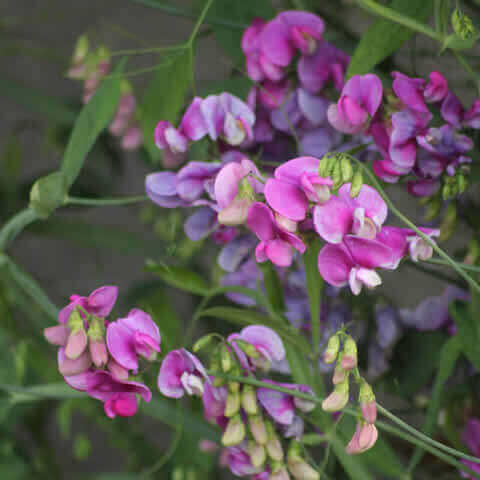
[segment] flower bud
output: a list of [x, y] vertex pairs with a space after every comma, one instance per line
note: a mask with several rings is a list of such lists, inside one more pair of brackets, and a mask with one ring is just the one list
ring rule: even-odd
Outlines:
[[320, 474], [315, 470], [306, 462], [302, 456], [302, 450], [301, 446], [297, 440], [293, 440], [290, 444], [287, 456], [287, 463], [288, 469], [293, 477], [299, 480], [320, 480]]
[[91, 358], [95, 366], [99, 368], [107, 364], [108, 359], [108, 355], [106, 346], [105, 341], [102, 340], [98, 341], [89, 341], [89, 349]]
[[228, 348], [225, 344], [221, 344], [220, 349], [220, 361], [221, 363], [222, 371], [226, 373], [230, 371], [233, 367], [233, 363], [232, 356]]
[[258, 405], [256, 395], [256, 391], [254, 387], [250, 385], [244, 385], [241, 396], [241, 403], [243, 408], [248, 415], [258, 415]]
[[347, 372], [340, 366], [342, 365], [337, 364], [335, 368], [334, 373], [332, 380], [333, 384], [336, 385], [343, 382], [347, 379]]
[[352, 337], [348, 336], [344, 342], [343, 355], [341, 361], [341, 367], [345, 370], [349, 371], [357, 366], [357, 348], [356, 343]]
[[243, 340], [239, 339], [235, 339], [234, 342], [236, 346], [250, 358], [259, 358], [260, 354], [258, 350], [257, 350], [255, 346]]
[[457, 217], [457, 210], [456, 206], [454, 202], [453, 202], [448, 205], [443, 221], [440, 226], [440, 235], [437, 241], [442, 242], [448, 240], [451, 236], [456, 230], [458, 218]]
[[290, 477], [287, 470], [284, 465], [283, 462], [272, 462], [271, 467], [272, 472], [269, 478], [269, 480], [288, 480], [291, 478]]
[[327, 347], [324, 353], [323, 358], [324, 362], [328, 364], [329, 364], [333, 363], [336, 359], [339, 351], [340, 345], [340, 341], [339, 337], [336, 333], [335, 335], [331, 336], [328, 342]]
[[478, 241], [476, 238], [472, 238], [472, 239], [469, 244], [466, 256], [465, 255], [464, 262], [465, 264], [472, 265], [476, 264], [479, 259], [480, 255], [480, 246]]
[[325, 178], [329, 176], [330, 174], [330, 161], [331, 155], [327, 153], [328, 154], [324, 155], [320, 161], [318, 169], [318, 173], [320, 177]]
[[360, 429], [358, 440], [358, 444], [363, 452], [373, 447], [378, 437], [378, 432], [374, 424], [364, 424]]
[[339, 188], [343, 183], [341, 164], [340, 160], [338, 156], [334, 158], [336, 160], [332, 171], [330, 176], [331, 176], [333, 183], [333, 184], [332, 188], [335, 190]]
[[424, 216], [425, 222], [429, 222], [436, 218], [440, 212], [441, 209], [443, 204], [441, 197], [437, 195], [429, 199], [428, 203], [426, 207], [426, 212]]
[[240, 408], [240, 394], [237, 392], [229, 392], [227, 398], [224, 413], [225, 417], [230, 418], [237, 414], [239, 412]]
[[77, 39], [72, 60], [73, 63], [78, 63], [82, 62], [86, 59], [89, 49], [89, 43], [87, 35], [83, 34]]
[[284, 456], [283, 448], [279, 439], [271, 422], [267, 421], [265, 423], [267, 434], [268, 439], [266, 445], [268, 455], [272, 460], [279, 461], [283, 460]]
[[263, 466], [266, 460], [266, 452], [264, 446], [256, 443], [255, 441], [250, 442], [248, 447], [248, 451], [252, 465], [256, 468], [259, 468]]
[[88, 341], [87, 334], [82, 326], [80, 329], [71, 332], [68, 338], [67, 343], [65, 349], [65, 355], [71, 359], [75, 359], [79, 357], [86, 349]]
[[464, 193], [468, 186], [468, 180], [466, 177], [463, 173], [459, 172], [456, 176], [458, 189], [459, 193], [460, 194]]
[[340, 166], [342, 175], [342, 179], [343, 183], [346, 183], [350, 181], [353, 175], [353, 169], [351, 165], [350, 160], [347, 155], [342, 155], [340, 158]]
[[239, 413], [230, 419], [224, 432], [222, 438], [222, 444], [227, 447], [237, 445], [242, 442], [246, 434], [245, 427]]
[[350, 189], [350, 195], [353, 199], [354, 198], [358, 196], [362, 188], [363, 184], [363, 175], [361, 167], [358, 167], [353, 176]]
[[128, 370], [123, 367], [116, 362], [113, 358], [109, 358], [107, 365], [107, 368], [114, 377], [119, 380], [128, 380], [129, 374]]
[[66, 344], [70, 332], [67, 326], [63, 325], [58, 325], [50, 327], [44, 329], [44, 335], [47, 341], [53, 345], [62, 346]]
[[336, 385], [334, 389], [328, 397], [323, 400], [322, 405], [322, 410], [329, 412], [335, 412], [340, 410], [344, 408], [348, 402], [349, 383], [347, 378], [344, 382]]
[[265, 445], [268, 439], [265, 423], [261, 415], [254, 416], [249, 416], [249, 425], [250, 431], [255, 440], [258, 444]]
[[359, 396], [359, 400], [363, 417], [367, 423], [375, 423], [377, 416], [377, 411], [376, 407], [375, 396], [371, 387], [366, 381], [362, 381], [360, 388]]
[[212, 341], [215, 336], [215, 334], [209, 334], [202, 337], [196, 341], [193, 347], [193, 351], [196, 353], [205, 348], [211, 345]]
[[58, 364], [59, 372], [64, 376], [70, 376], [79, 374], [85, 372], [92, 364], [90, 356], [88, 352], [84, 351], [80, 356], [75, 359], [72, 359], [60, 354]]
[[452, 26], [457, 36], [458, 36], [463, 40], [467, 40], [472, 38], [475, 34], [475, 28], [472, 21], [464, 12], [457, 8], [453, 11], [451, 19]]

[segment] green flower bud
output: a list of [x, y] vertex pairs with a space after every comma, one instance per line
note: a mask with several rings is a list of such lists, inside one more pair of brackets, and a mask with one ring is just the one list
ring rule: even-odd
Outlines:
[[330, 174], [330, 162], [331, 154], [328, 153], [322, 157], [319, 164], [318, 173], [320, 177], [325, 178], [329, 176]]
[[67, 182], [65, 176], [62, 172], [58, 171], [52, 173], [37, 180], [33, 185], [30, 191], [30, 200], [29, 207], [33, 209], [41, 218], [47, 218], [52, 214], [54, 210], [64, 204], [67, 194]]
[[279, 461], [283, 460], [284, 456], [283, 448], [279, 439], [271, 422], [267, 421], [265, 423], [267, 434], [268, 439], [266, 445], [267, 454], [272, 460]]
[[72, 60], [73, 63], [79, 63], [84, 61], [88, 53], [89, 47], [89, 42], [86, 34], [79, 36], [76, 43]]
[[255, 440], [259, 444], [264, 445], [267, 443], [268, 437], [266, 428], [265, 423], [261, 414], [256, 416], [249, 416], [249, 425], [250, 431]]
[[[89, 340], [95, 342], [99, 341], [104, 340], [105, 334], [105, 325], [104, 320], [94, 316], [91, 320], [89, 324], [88, 334]], [[82, 327], [83, 325], [83, 319], [82, 321]], [[79, 316], [81, 319], [80, 315]]]
[[333, 183], [332, 189], [335, 190], [339, 188], [343, 183], [342, 171], [341, 167], [341, 163], [338, 157], [335, 157], [336, 162], [335, 163], [332, 172], [331, 171], [331, 176]]
[[209, 334], [202, 337], [196, 341], [193, 347], [193, 351], [195, 352], [199, 352], [201, 350], [206, 348], [206, 347], [210, 346], [216, 334]]
[[249, 357], [252, 358], [259, 358], [260, 354], [258, 350], [257, 350], [255, 346], [243, 340], [239, 339], [235, 339], [234, 341], [236, 346]]
[[237, 392], [229, 392], [227, 397], [225, 409], [224, 414], [227, 418], [231, 418], [232, 417], [238, 413], [240, 409], [240, 395], [237, 390]]
[[468, 186], [468, 181], [466, 177], [462, 172], [458, 173], [456, 177], [457, 181], [458, 190], [459, 194], [460, 194], [464, 193]]
[[354, 198], [358, 196], [362, 188], [363, 184], [363, 175], [361, 167], [358, 167], [353, 176], [353, 177], [350, 190], [350, 195], [353, 199]]
[[288, 469], [294, 478], [300, 480], [320, 480], [320, 474], [309, 465], [304, 459], [302, 455], [302, 448], [298, 441], [293, 440], [290, 444], [287, 456], [287, 463]]
[[345, 370], [349, 371], [356, 367], [358, 362], [357, 353], [357, 348], [356, 343], [352, 337], [348, 336], [344, 342], [343, 355], [341, 361], [341, 367]]
[[336, 334], [332, 336], [331, 336], [328, 342], [327, 347], [324, 353], [323, 358], [324, 362], [328, 364], [329, 364], [333, 363], [336, 359], [339, 351], [340, 345], [340, 340], [339, 336]]
[[473, 265], [477, 263], [480, 257], [480, 246], [478, 241], [476, 238], [472, 238], [472, 239], [469, 244], [468, 249], [466, 257], [465, 255], [464, 263], [471, 265]]
[[463, 40], [471, 39], [475, 34], [475, 28], [471, 19], [462, 11], [458, 9], [455, 9], [452, 14], [451, 20], [453, 28], [456, 34]]
[[335, 412], [343, 409], [348, 403], [349, 383], [347, 378], [344, 382], [337, 384], [334, 389], [328, 397], [323, 400], [322, 405], [322, 409], [327, 412]]
[[344, 382], [348, 376], [348, 372], [344, 370], [340, 364], [337, 364], [335, 368], [333, 377], [332, 378], [332, 383], [335, 385]]
[[265, 463], [267, 457], [266, 452], [264, 446], [256, 443], [255, 441], [250, 442], [248, 447], [248, 451], [252, 465], [256, 468], [262, 467]]
[[443, 203], [441, 197], [438, 195], [433, 196], [435, 197], [431, 197], [427, 205], [427, 209], [424, 217], [425, 221], [429, 222], [431, 221], [438, 216], [442, 207]]
[[221, 344], [223, 345], [220, 345], [220, 358], [222, 369], [223, 372], [228, 373], [232, 368], [234, 364], [233, 361], [231, 353], [228, 348], [225, 344]]
[[455, 203], [451, 202], [447, 208], [446, 213], [442, 222], [440, 226], [440, 235], [438, 241], [441, 242], [448, 240], [451, 236], [456, 230], [458, 218], [457, 220], [457, 211]]
[[245, 427], [239, 413], [230, 419], [224, 432], [222, 438], [222, 445], [228, 447], [240, 444], [243, 440], [246, 434]]
[[258, 415], [258, 405], [256, 395], [256, 391], [254, 387], [250, 385], [244, 385], [241, 396], [241, 403], [243, 408], [248, 415]]
[[345, 183], [349, 182], [352, 178], [353, 174], [353, 169], [351, 165], [350, 159], [346, 155], [342, 155], [340, 158], [340, 166], [342, 174], [342, 179], [344, 184]]

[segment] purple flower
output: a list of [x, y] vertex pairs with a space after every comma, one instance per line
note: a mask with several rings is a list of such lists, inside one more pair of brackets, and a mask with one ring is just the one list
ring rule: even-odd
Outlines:
[[[475, 418], [470, 418], [467, 423], [463, 431], [461, 436], [462, 440], [469, 448], [472, 453], [476, 456], [480, 456], [480, 421]], [[461, 461], [477, 473], [480, 473], [480, 463], [475, 463], [471, 461], [463, 460]], [[462, 471], [461, 475], [466, 478], [472, 478], [466, 473]]]
[[160, 352], [160, 347], [161, 337], [158, 327], [149, 315], [145, 312], [139, 309], [132, 309], [125, 318], [121, 318], [109, 324], [107, 330], [107, 345], [110, 353], [117, 363], [128, 370], [138, 370], [138, 355], [150, 360], [154, 358], [156, 352]]
[[368, 127], [371, 120], [379, 108], [382, 100], [383, 90], [380, 79], [375, 74], [369, 74], [365, 75], [356, 75], [350, 78], [343, 88], [340, 99], [337, 104], [332, 104], [328, 110], [328, 120], [333, 127], [343, 133], [355, 134], [364, 132]]
[[[204, 387], [204, 392], [202, 396], [202, 400], [204, 408], [204, 416], [209, 421], [214, 421], [218, 423], [216, 419], [223, 419], [228, 393], [227, 387], [215, 387], [209, 382], [205, 382]], [[209, 380], [212, 381], [213, 377]]]
[[442, 103], [441, 112], [443, 119], [453, 126], [457, 128], [464, 126], [470, 127], [476, 129], [480, 129], [480, 99], [475, 100], [471, 108], [467, 112], [458, 98], [451, 92], [448, 93]]
[[252, 475], [260, 472], [260, 470], [252, 465], [250, 457], [245, 446], [239, 445], [227, 448], [227, 455], [226, 460], [229, 467], [232, 473], [237, 476], [243, 476]]
[[253, 138], [253, 126], [255, 122], [255, 116], [251, 109], [242, 101], [236, 97], [226, 92], [219, 95], [210, 95], [202, 101], [200, 108], [206, 123], [209, 136], [213, 141], [220, 137], [225, 140], [228, 144], [235, 146]]
[[298, 63], [298, 75], [301, 85], [309, 92], [315, 94], [322, 90], [329, 81], [332, 81], [335, 88], [340, 91], [343, 87], [345, 74], [350, 58], [347, 54], [337, 48], [324, 40], [318, 47], [314, 54], [309, 56], [302, 56]]
[[351, 183], [343, 185], [338, 192], [338, 196], [332, 195], [326, 203], [315, 206], [313, 216], [315, 229], [320, 236], [329, 243], [339, 243], [343, 240], [344, 236], [350, 233], [360, 237], [374, 239], [379, 231], [380, 231], [388, 213], [387, 205], [375, 189], [367, 185], [363, 185], [360, 192], [357, 197], [353, 198], [350, 195]]
[[[254, 259], [251, 259], [243, 264], [238, 270], [227, 274], [222, 277], [221, 282], [221, 286], [241, 286], [255, 290], [263, 278], [263, 274]], [[236, 303], [247, 306], [253, 306], [256, 304], [255, 300], [250, 297], [234, 292], [229, 292], [225, 294], [230, 300]]]
[[293, 248], [304, 254], [306, 247], [300, 238], [278, 225], [271, 210], [265, 204], [258, 202], [254, 202], [251, 206], [248, 212], [247, 219], [247, 226], [256, 234], [260, 241], [255, 250], [256, 258], [258, 262], [263, 262], [269, 260], [276, 265], [282, 267], [287, 267], [291, 265], [293, 257]]
[[300, 221], [305, 219], [309, 206], [309, 202], [320, 203], [325, 202], [330, 196], [330, 187], [333, 183], [330, 178], [323, 178], [318, 175], [319, 158], [311, 157], [299, 157], [285, 163], [276, 169], [274, 174], [274, 178], [268, 180], [265, 186], [265, 196], [268, 203], [273, 209], [281, 215], [293, 221]]
[[202, 396], [204, 389], [203, 380], [210, 382], [205, 370], [199, 359], [185, 349], [174, 350], [168, 353], [162, 362], [157, 381], [158, 387], [161, 393], [166, 396], [172, 398], [181, 398], [185, 394]]

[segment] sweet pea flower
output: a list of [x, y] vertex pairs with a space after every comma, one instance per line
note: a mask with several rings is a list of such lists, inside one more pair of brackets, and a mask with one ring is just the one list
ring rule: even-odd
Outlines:
[[293, 257], [293, 248], [303, 254], [307, 248], [300, 238], [278, 225], [271, 210], [265, 204], [258, 202], [254, 202], [251, 206], [248, 212], [247, 219], [247, 226], [256, 234], [260, 241], [255, 250], [256, 259], [259, 263], [269, 260], [276, 265], [280, 267], [287, 267], [291, 265]]
[[330, 43], [322, 41], [313, 55], [301, 57], [298, 63], [297, 71], [301, 86], [314, 95], [319, 92], [331, 81], [337, 90], [341, 91], [344, 86], [345, 72], [348, 66], [350, 58], [346, 53], [338, 49]]
[[[296, 409], [306, 413], [310, 412], [315, 408], [315, 404], [293, 396], [286, 393], [273, 390], [265, 387], [257, 388], [257, 397], [260, 403], [276, 423], [287, 426], [292, 425], [296, 417]], [[295, 391], [312, 395], [313, 393], [312, 389], [306, 385], [292, 384], [274, 382], [265, 378], [263, 382], [269, 383], [273, 385], [277, 385]]]
[[336, 244], [342, 242], [345, 235], [352, 234], [364, 238], [374, 239], [387, 218], [388, 210], [386, 203], [375, 189], [367, 185], [363, 185], [357, 197], [352, 198], [350, 194], [351, 183], [347, 183], [340, 188], [337, 195], [332, 195], [327, 202], [314, 207], [313, 214], [314, 227], [317, 232], [327, 242]]
[[359, 454], [364, 452], [368, 450], [374, 446], [377, 440], [378, 436], [378, 432], [375, 425], [367, 423], [363, 424], [358, 421], [356, 428], [356, 430], [352, 438], [346, 448], [346, 453], [350, 455], [355, 454]]
[[[261, 325], [253, 325], [243, 328], [240, 333], [236, 333], [232, 334], [228, 337], [228, 341], [232, 346], [242, 366], [245, 370], [252, 371], [258, 368], [267, 370], [276, 363], [282, 362], [286, 358], [286, 353], [281, 339], [276, 332], [269, 328]], [[247, 356], [235, 343], [239, 340], [248, 343], [253, 347], [251, 355]]]
[[232, 473], [237, 476], [241, 476], [252, 475], [260, 472], [259, 468], [253, 466], [251, 462], [249, 454], [246, 445], [240, 445], [227, 448], [227, 463]]
[[297, 157], [276, 168], [274, 178], [267, 181], [264, 192], [268, 204], [277, 212], [284, 217], [297, 222], [305, 219], [309, 206], [309, 202], [318, 204], [326, 202], [330, 196], [330, 188], [333, 183], [330, 178], [322, 178], [318, 174], [319, 159], [314, 157]]
[[470, 109], [466, 111], [457, 96], [449, 91], [442, 103], [441, 112], [442, 118], [450, 124], [457, 128], [464, 126], [476, 129], [480, 129], [480, 99], [476, 99]]
[[255, 115], [249, 107], [242, 101], [236, 97], [225, 92], [219, 95], [211, 95], [204, 99], [200, 105], [200, 109], [204, 118], [209, 136], [212, 140], [216, 140], [220, 137], [227, 143], [233, 146], [241, 145], [245, 140], [249, 140], [253, 139], [253, 126], [255, 122]]
[[311, 13], [294, 10], [292, 11], [284, 11], [279, 14], [263, 28], [259, 40], [261, 53], [265, 55], [270, 62], [280, 67], [287, 67], [293, 58], [297, 49], [304, 55], [312, 55], [315, 51], [324, 31], [324, 23], [322, 19]]
[[324, 280], [331, 285], [339, 287], [349, 284], [353, 294], [358, 296], [364, 284], [367, 288], [373, 288], [381, 284], [381, 278], [374, 269], [378, 267], [390, 269], [395, 268], [399, 261], [393, 250], [380, 241], [346, 234], [342, 243], [325, 245], [320, 252], [318, 258], [318, 268]]
[[[470, 418], [467, 423], [461, 435], [462, 440], [469, 448], [473, 455], [479, 457], [480, 455], [480, 421], [475, 418]], [[475, 472], [480, 474], [480, 463], [475, 463], [471, 461], [465, 460], [461, 461]], [[467, 478], [474, 478], [470, 476], [469, 477], [468, 473], [461, 471], [462, 477]]]
[[135, 415], [138, 410], [137, 394], [145, 401], [149, 402], [152, 396], [151, 391], [142, 383], [131, 381], [123, 381], [116, 378], [109, 372], [102, 370], [90, 370], [78, 375], [65, 377], [66, 382], [73, 388], [81, 391], [85, 391], [88, 395], [103, 402], [106, 415], [110, 418], [117, 416], [128, 417]]
[[367, 130], [371, 120], [379, 108], [382, 100], [383, 90], [380, 79], [375, 74], [367, 74], [365, 75], [356, 75], [350, 78], [344, 86], [339, 100], [337, 104], [332, 104], [328, 110], [328, 119], [331, 125], [340, 132], [351, 134], [356, 134], [361, 133]]
[[218, 423], [218, 419], [223, 419], [228, 393], [227, 387], [214, 387], [210, 382], [213, 381], [213, 377], [210, 377], [210, 381], [204, 383], [204, 392], [202, 396], [202, 400], [204, 408], [204, 416], [209, 421], [214, 421]]
[[182, 206], [188, 206], [206, 204], [207, 202], [200, 199], [203, 193], [213, 194], [213, 183], [215, 176], [221, 168], [221, 163], [195, 162], [190, 162], [176, 173], [167, 171], [158, 172], [147, 175], [145, 183], [146, 193], [151, 200], [158, 205], [165, 208], [176, 208]]
[[445, 157], [453, 157], [457, 158], [473, 148], [473, 141], [465, 135], [462, 135], [456, 132], [452, 126], [447, 124], [442, 126], [439, 128], [430, 128], [422, 135], [417, 136], [417, 141], [420, 146], [430, 152]]
[[209, 382], [210, 381], [202, 364], [198, 358], [183, 348], [178, 350], [174, 350], [168, 353], [162, 362], [157, 381], [158, 388], [163, 395], [172, 398], [181, 398], [185, 394], [202, 396], [204, 391], [204, 385], [203, 381]]
[[[241, 286], [255, 290], [259, 282], [261, 282], [263, 278], [263, 274], [254, 259], [251, 259], [243, 264], [238, 270], [227, 274], [223, 276], [220, 282], [222, 286]], [[256, 303], [254, 299], [236, 292], [227, 292], [225, 296], [233, 302], [241, 305], [250, 306], [254, 306]]]
[[161, 337], [158, 327], [149, 315], [145, 312], [139, 309], [132, 309], [127, 316], [110, 323], [107, 328], [107, 344], [109, 352], [118, 364], [128, 370], [138, 370], [138, 355], [151, 361], [155, 356], [156, 352], [160, 352], [160, 347]]

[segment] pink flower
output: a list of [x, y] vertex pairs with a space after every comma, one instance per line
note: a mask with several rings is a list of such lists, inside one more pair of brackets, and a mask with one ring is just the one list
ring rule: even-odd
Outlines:
[[256, 248], [255, 253], [257, 261], [262, 262], [269, 260], [276, 265], [282, 267], [286, 267], [291, 265], [293, 257], [293, 248], [303, 254], [306, 248], [305, 245], [300, 238], [278, 225], [274, 218], [272, 211], [265, 205], [259, 202], [255, 202], [251, 206], [248, 212], [247, 219], [247, 226], [256, 234], [260, 241]]
[[364, 452], [368, 450], [374, 446], [377, 440], [378, 436], [378, 432], [374, 424], [365, 424], [357, 423], [356, 430], [352, 438], [346, 448], [346, 453], [350, 455], [355, 454], [359, 454]]
[[363, 185], [360, 192], [357, 197], [353, 198], [350, 195], [351, 183], [343, 185], [338, 192], [338, 196], [333, 195], [326, 203], [315, 206], [313, 214], [314, 225], [317, 232], [323, 239], [330, 243], [340, 243], [346, 234], [353, 234], [360, 237], [374, 239], [385, 221], [388, 213], [387, 205], [375, 189], [367, 185]]
[[[205, 382], [204, 387], [204, 392], [202, 396], [202, 400], [204, 408], [204, 416], [209, 421], [221, 422], [224, 418], [224, 414], [228, 393], [227, 387], [215, 387], [209, 382]], [[210, 377], [211, 382], [214, 377]]]
[[253, 126], [255, 122], [255, 115], [245, 103], [236, 97], [225, 92], [219, 95], [210, 95], [201, 102], [200, 109], [204, 119], [209, 136], [212, 140], [216, 140], [220, 137], [229, 144], [235, 146], [239, 145], [245, 141], [253, 138]]
[[328, 112], [328, 119], [331, 125], [336, 129], [344, 133], [355, 134], [364, 132], [368, 127], [371, 120], [379, 108], [382, 100], [383, 90], [380, 79], [375, 74], [369, 74], [365, 75], [356, 75], [350, 78], [345, 85], [338, 103], [330, 106]]
[[227, 463], [232, 473], [237, 476], [243, 476], [252, 475], [259, 472], [260, 470], [252, 465], [247, 449], [242, 445], [235, 446], [227, 448]]
[[150, 360], [155, 356], [155, 352], [160, 352], [160, 346], [161, 338], [159, 330], [157, 326], [150, 316], [145, 312], [139, 309], [132, 309], [125, 318], [121, 318], [116, 321], [110, 323], [107, 328], [107, 344], [109, 352], [118, 364], [128, 370], [138, 370], [138, 355]]
[[203, 380], [210, 381], [202, 364], [198, 358], [183, 348], [178, 350], [174, 350], [168, 353], [162, 362], [157, 381], [158, 388], [163, 395], [172, 398], [181, 398], [185, 394], [202, 396], [204, 391]]
[[373, 288], [381, 284], [381, 279], [374, 269], [378, 267], [392, 269], [398, 265], [398, 258], [393, 250], [380, 241], [350, 235], [346, 235], [341, 244], [328, 244], [323, 247], [318, 256], [318, 266], [320, 273], [325, 281], [333, 286], [340, 287], [349, 284], [353, 294], [358, 295], [364, 285], [368, 288]]
[[330, 196], [330, 186], [334, 183], [328, 178], [321, 178], [318, 174], [319, 159], [312, 157], [300, 157], [289, 161], [277, 168], [276, 168], [273, 179], [269, 179], [265, 186], [265, 196], [268, 203], [273, 209], [281, 215], [294, 221], [300, 221], [305, 219], [309, 206], [309, 202], [317, 203], [324, 203]]

